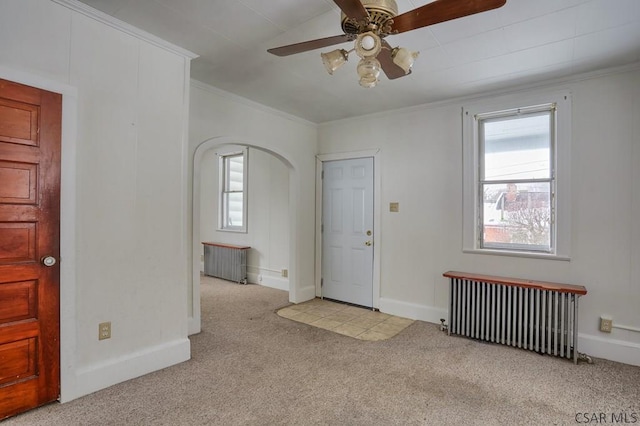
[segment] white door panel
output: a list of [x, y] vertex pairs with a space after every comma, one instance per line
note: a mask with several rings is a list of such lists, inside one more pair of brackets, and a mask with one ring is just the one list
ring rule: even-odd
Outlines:
[[322, 277], [322, 293], [324, 297], [369, 307], [373, 307], [373, 200], [374, 172], [373, 158], [355, 159], [323, 162], [323, 198]]

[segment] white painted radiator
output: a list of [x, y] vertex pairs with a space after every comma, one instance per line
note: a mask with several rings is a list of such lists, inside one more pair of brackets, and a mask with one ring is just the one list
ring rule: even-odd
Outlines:
[[577, 342], [578, 318], [578, 301], [580, 296], [586, 294], [586, 288], [579, 286], [448, 271], [443, 276], [450, 278], [448, 333], [467, 337], [526, 349], [540, 353], [571, 359], [576, 363], [578, 358]]
[[247, 254], [250, 247], [227, 244], [204, 242], [204, 274], [240, 283], [247, 284]]

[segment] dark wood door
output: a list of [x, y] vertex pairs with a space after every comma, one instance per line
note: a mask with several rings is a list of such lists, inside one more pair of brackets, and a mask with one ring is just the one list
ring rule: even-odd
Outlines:
[[[58, 399], [60, 386], [60, 336], [59, 255], [61, 119], [62, 99], [60, 95], [0, 79], [0, 419], [10, 416]], [[55, 264], [47, 266], [53, 259]]]

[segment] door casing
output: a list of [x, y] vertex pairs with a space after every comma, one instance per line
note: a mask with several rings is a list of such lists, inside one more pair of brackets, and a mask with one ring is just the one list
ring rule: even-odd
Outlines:
[[8, 362], [1, 391], [3, 397], [1, 417], [15, 415], [58, 399], [60, 395], [60, 186], [62, 119], [62, 94], [2, 79], [3, 119], [11, 120], [2, 143], [3, 167], [7, 173], [8, 191], [3, 195], [2, 210], [8, 250], [3, 258], [3, 291], [8, 298], [4, 300], [15, 308], [4, 311], [2, 331], [3, 344]]
[[380, 256], [382, 239], [380, 214], [381, 210], [381, 201], [379, 196], [381, 187], [380, 164], [380, 150], [377, 149], [359, 151], [342, 153], [320, 154], [316, 155], [316, 193], [315, 260], [315, 276], [316, 296], [321, 298], [322, 292], [321, 284], [322, 264], [322, 203], [323, 185], [322, 178], [323, 162], [330, 161], [345, 160], [370, 157], [373, 158], [374, 166], [374, 207], [373, 209], [375, 236], [373, 260], [373, 309], [380, 309]]
[[66, 402], [88, 393], [81, 390], [77, 382], [76, 337], [76, 240], [75, 228], [76, 224], [76, 154], [78, 119], [77, 115], [78, 107], [78, 93], [77, 88], [45, 77], [20, 70], [0, 66], [0, 78], [41, 89], [62, 94], [62, 119], [60, 205], [60, 333], [60, 402]]

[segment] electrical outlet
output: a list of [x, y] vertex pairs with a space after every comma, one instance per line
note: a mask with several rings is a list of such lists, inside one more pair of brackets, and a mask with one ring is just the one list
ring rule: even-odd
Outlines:
[[389, 205], [389, 211], [392, 212], [399, 212], [399, 202], [391, 202]]
[[286, 277], [284, 278], [288, 277], [288, 270], [286, 269], [282, 269], [281, 273], [282, 277]]
[[110, 339], [111, 337], [111, 322], [105, 322], [99, 324], [99, 340]]
[[600, 319], [600, 331], [603, 332], [611, 333], [612, 331], [613, 322], [611, 318], [602, 316]]

